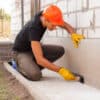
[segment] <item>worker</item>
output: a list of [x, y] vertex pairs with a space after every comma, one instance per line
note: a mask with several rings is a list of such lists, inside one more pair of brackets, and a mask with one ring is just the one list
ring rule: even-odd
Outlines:
[[[13, 48], [13, 50], [16, 54], [16, 58], [18, 66], [18, 71], [24, 76], [28, 79], [32, 80], [33, 81], [37, 81], [41, 79], [42, 75], [42, 71], [45, 67], [46, 68], [57, 73], [61, 76], [66, 80], [78, 80], [79, 78], [78, 76], [74, 74], [65, 67], [60, 66], [53, 63], [55, 61], [61, 57], [63, 56], [65, 51], [63, 46], [53, 45], [47, 44], [43, 44], [41, 41], [42, 38], [44, 34], [47, 29], [51, 31], [55, 29], [56, 29], [57, 26], [62, 28], [66, 30], [70, 34], [71, 40], [72, 40], [75, 47], [78, 48], [78, 46], [81, 40], [84, 39], [84, 36], [76, 33], [74, 28], [69, 24], [63, 20], [63, 18], [61, 10], [57, 6], [53, 5], [49, 5], [49, 6], [42, 11], [41, 11], [34, 16], [30, 21], [26, 23], [22, 29], [20, 31], [16, 37]], [[52, 35], [52, 32], [51, 33]]]

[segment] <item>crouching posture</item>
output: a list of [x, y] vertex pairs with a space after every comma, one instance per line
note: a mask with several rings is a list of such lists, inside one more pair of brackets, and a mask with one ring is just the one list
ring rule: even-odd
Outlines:
[[[58, 66], [52, 63], [64, 55], [64, 49], [62, 46], [54, 45], [49, 45], [51, 44], [46, 45], [41, 43], [40, 41], [42, 38], [44, 34], [47, 29], [51, 31], [57, 28], [55, 27], [57, 26], [63, 28], [70, 34], [72, 40], [75, 47], [77, 48], [82, 38], [83, 40], [84, 36], [80, 34], [80, 35], [76, 33], [74, 28], [66, 22], [63, 19], [61, 10], [56, 6], [54, 5], [50, 5], [45, 9], [36, 14], [29, 22], [24, 25], [24, 26], [20, 31], [15, 40], [14, 46], [13, 47], [13, 51], [16, 52], [16, 57], [18, 65], [18, 68], [19, 72], [27, 78], [31, 80], [36, 81], [40, 80], [42, 76], [42, 74], [41, 70], [45, 68], [46, 68], [53, 71], [58, 73], [60, 75], [66, 80], [77, 80], [79, 79], [78, 75], [76, 75], [72, 73], [67, 69], [61, 66]], [[52, 35], [52, 32], [51, 33]]]

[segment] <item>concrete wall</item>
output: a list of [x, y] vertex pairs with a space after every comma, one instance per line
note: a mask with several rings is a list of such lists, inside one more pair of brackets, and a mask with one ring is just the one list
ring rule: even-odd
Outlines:
[[[21, 4], [21, 0], [13, 0], [12, 3], [12, 13], [13, 11], [11, 18], [12, 16], [11, 21], [11, 31], [12, 35], [11, 33], [11, 39], [15, 39], [16, 36], [21, 29], [22, 27], [22, 17]], [[24, 20], [24, 24], [28, 22], [26, 21], [29, 21], [31, 18], [31, 0], [23, 0], [23, 2], [24, 8], [23, 6], [24, 12], [23, 10], [24, 16], [23, 14], [24, 17], [23, 22]]]
[[0, 62], [4, 61], [8, 61], [11, 60], [12, 56], [13, 57], [11, 52], [12, 50], [13, 42], [9, 40], [7, 41], [0, 41]]
[[86, 38], [85, 40], [81, 41], [81, 43], [78, 49], [74, 48], [71, 40], [70, 37], [66, 31], [62, 29], [58, 28], [57, 30], [53, 31], [48, 31], [46, 32], [42, 41], [43, 43], [52, 44], [63, 45], [65, 48], [66, 53], [65, 54], [58, 62], [57, 60], [56, 64], [67, 67], [73, 71], [81, 74], [84, 75], [86, 83], [95, 87], [100, 88], [100, 82], [99, 78], [100, 74], [99, 69], [100, 71], [100, 65], [99, 61], [100, 57], [100, 32], [100, 22], [99, 18], [100, 18], [99, 14], [100, 12], [100, 1], [96, 0], [49, 0], [41, 0], [41, 9], [44, 9], [47, 5], [52, 4], [54, 4], [60, 7], [63, 13], [63, 16], [64, 20], [65, 20], [74, 27], [76, 28], [77, 33], [82, 34], [84, 34]]

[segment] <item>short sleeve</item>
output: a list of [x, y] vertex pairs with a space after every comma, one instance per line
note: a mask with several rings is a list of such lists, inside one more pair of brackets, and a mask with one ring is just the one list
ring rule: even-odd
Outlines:
[[40, 41], [41, 39], [43, 34], [40, 29], [33, 28], [35, 29], [30, 29], [29, 36], [29, 41]]

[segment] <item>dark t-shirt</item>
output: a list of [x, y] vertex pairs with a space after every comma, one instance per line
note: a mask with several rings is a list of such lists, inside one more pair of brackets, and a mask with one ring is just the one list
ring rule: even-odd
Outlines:
[[40, 17], [42, 15], [42, 11], [40, 12], [34, 16], [35, 17], [24, 25], [24, 26], [17, 36], [15, 40], [15, 42], [13, 48], [14, 51], [23, 52], [30, 51], [31, 49], [31, 41], [40, 41], [41, 40], [43, 35], [45, 32], [46, 28], [43, 27], [41, 22]]

